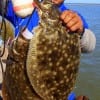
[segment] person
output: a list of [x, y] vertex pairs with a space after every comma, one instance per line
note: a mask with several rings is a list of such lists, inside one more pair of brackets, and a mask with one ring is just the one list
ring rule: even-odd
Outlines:
[[[65, 23], [67, 29], [68, 27], [69, 31], [77, 31], [75, 32], [81, 33], [82, 36], [81, 41], [82, 52], [84, 53], [91, 52], [95, 49], [96, 41], [96, 39], [94, 33], [88, 28], [88, 24], [87, 23], [83, 17], [82, 15], [75, 11], [68, 9], [64, 4], [64, 0], [52, 0], [52, 2], [56, 4], [57, 5], [58, 5], [59, 10], [62, 12], [60, 17], [63, 22]], [[15, 37], [19, 35], [18, 34], [21, 28], [25, 27], [26, 25], [27, 27], [23, 33], [25, 36], [26, 34], [26, 38], [31, 38], [33, 33], [32, 34], [32, 29], [38, 25], [39, 18], [37, 10], [34, 10], [34, 11], [31, 16], [28, 16], [24, 18], [22, 18], [18, 16], [14, 13], [13, 7], [11, 1], [12, 0], [9, 0], [8, 3], [8, 10], [6, 14], [6, 18], [12, 22], [12, 23], [15, 27]], [[28, 26], [27, 24], [28, 22]]]
[[[96, 43], [96, 39], [94, 34], [89, 28], [87, 23], [82, 15], [75, 11], [68, 9], [64, 4], [64, 0], [53, 0], [51, 1], [57, 5], [59, 10], [62, 12], [60, 16], [60, 18], [65, 25], [69, 30], [70, 31], [74, 32], [74, 31], [80, 34], [81, 34], [81, 48], [83, 53], [87, 53], [92, 52], [95, 48]], [[8, 4], [8, 8], [6, 9], [8, 9], [5, 17], [12, 22], [12, 23], [15, 27], [15, 38], [19, 35], [20, 31], [20, 29], [26, 27], [26, 29], [22, 32], [24, 33], [22, 33], [25, 38], [30, 39], [31, 39], [34, 33], [32, 33], [32, 29], [38, 25], [39, 19], [38, 13], [37, 10], [33, 10], [35, 11], [29, 16], [24, 17], [26, 18], [21, 18], [20, 16], [16, 15], [15, 11], [14, 13], [12, 2], [9, 0]], [[76, 96], [73, 92], [69, 95], [68, 100], [75, 100], [75, 98], [78, 100], [83, 100], [83, 96], [78, 97], [76, 98]], [[88, 98], [85, 99], [88, 100]]]

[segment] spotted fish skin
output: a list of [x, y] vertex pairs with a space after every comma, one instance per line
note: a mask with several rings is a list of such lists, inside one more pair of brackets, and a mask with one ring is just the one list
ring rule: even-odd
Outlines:
[[[4, 38], [6, 42], [9, 38], [10, 36], [10, 38], [14, 38], [14, 34], [12, 33], [14, 33], [14, 29], [12, 24], [6, 19], [5, 18], [3, 24], [2, 21], [2, 17], [0, 15], [0, 28], [2, 28], [0, 31], [1, 31], [0, 34], [1, 39], [4, 41]], [[5, 36], [5, 31], [6, 33], [6, 39]], [[5, 30], [5, 28], [6, 28], [6, 29]]]
[[80, 62], [80, 52], [81, 54], [80, 47], [80, 35], [77, 33], [70, 34], [68, 33], [66, 28], [62, 25], [62, 23], [59, 19], [59, 12], [50, 0], [43, 0], [43, 2], [39, 5], [40, 9], [39, 12], [40, 18], [40, 22], [38, 26], [34, 29], [33, 28], [34, 35], [30, 42], [29, 51], [28, 49], [27, 65], [26, 63], [27, 72], [29, 79], [33, 87], [33, 88], [40, 97], [44, 100], [66, 100], [69, 94], [73, 89], [77, 75], [78, 71], [78, 67]]
[[29, 43], [29, 40], [26, 40], [20, 35], [17, 40], [15, 40], [9, 48], [9, 55], [7, 60], [6, 71], [4, 75], [3, 85], [2, 90], [3, 96], [3, 100], [42, 100], [36, 93], [32, 88], [32, 86], [31, 86], [26, 73], [26, 63], [27, 51]]

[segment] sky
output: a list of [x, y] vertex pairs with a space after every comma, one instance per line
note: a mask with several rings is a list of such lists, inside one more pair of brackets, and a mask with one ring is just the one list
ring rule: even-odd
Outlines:
[[95, 3], [100, 4], [100, 0], [65, 0], [65, 4], [66, 2], [69, 3]]

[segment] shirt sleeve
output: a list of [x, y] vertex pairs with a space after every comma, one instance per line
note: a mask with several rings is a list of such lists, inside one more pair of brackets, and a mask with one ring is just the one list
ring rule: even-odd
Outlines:
[[85, 29], [84, 33], [81, 39], [81, 49], [82, 53], [88, 53], [92, 52], [95, 48], [96, 44], [96, 38], [94, 34], [91, 30], [87, 29]]
[[16, 22], [15, 24], [16, 17], [15, 13], [14, 13], [12, 4], [11, 0], [9, 0], [7, 6], [7, 11], [5, 17], [6, 18], [15, 26]]
[[87, 29], [89, 28], [88, 24], [83, 16], [79, 13], [78, 14], [81, 18], [83, 22], [83, 27]]

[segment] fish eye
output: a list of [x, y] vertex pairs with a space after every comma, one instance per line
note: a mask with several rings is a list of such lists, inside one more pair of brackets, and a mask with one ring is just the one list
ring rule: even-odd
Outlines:
[[39, 0], [37, 1], [42, 2], [44, 0]]

